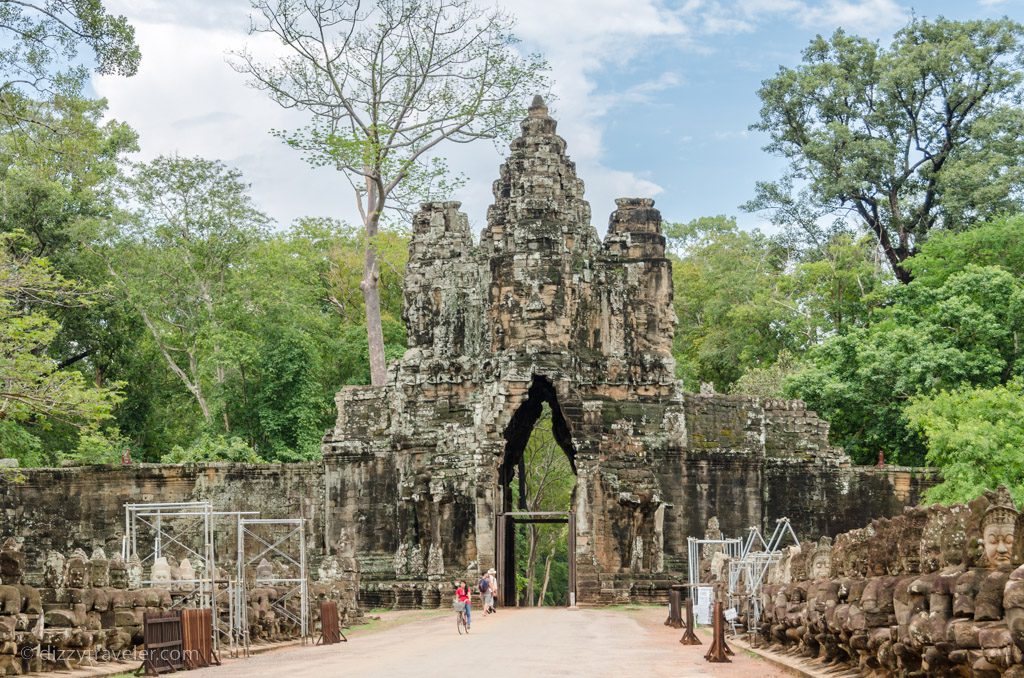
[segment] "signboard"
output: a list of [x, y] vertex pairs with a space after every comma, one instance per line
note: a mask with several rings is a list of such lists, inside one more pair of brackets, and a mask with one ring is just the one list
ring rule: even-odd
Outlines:
[[698, 586], [696, 589], [696, 596], [694, 612], [697, 624], [702, 625], [710, 625], [712, 622], [712, 612], [714, 600], [713, 590], [713, 586]]

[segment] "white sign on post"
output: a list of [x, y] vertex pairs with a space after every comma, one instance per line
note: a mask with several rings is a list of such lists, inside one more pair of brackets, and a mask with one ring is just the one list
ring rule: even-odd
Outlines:
[[710, 625], [712, 622], [712, 611], [714, 599], [713, 586], [698, 586], [696, 590], [696, 603], [694, 611], [697, 624], [704, 625]]

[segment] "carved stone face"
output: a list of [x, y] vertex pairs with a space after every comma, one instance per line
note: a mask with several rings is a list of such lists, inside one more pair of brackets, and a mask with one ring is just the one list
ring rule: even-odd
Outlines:
[[171, 568], [169, 564], [168, 559], [164, 557], [160, 557], [155, 559], [154, 563], [151, 569], [150, 580], [156, 586], [165, 585], [171, 581]]
[[67, 572], [66, 585], [70, 588], [82, 588], [86, 586], [87, 572], [87, 562], [84, 557], [73, 555], [67, 562]]
[[988, 566], [997, 569], [1009, 569], [1012, 565], [1012, 557], [1015, 528], [1013, 524], [1001, 522], [991, 522], [984, 527], [983, 538], [985, 560]]
[[828, 578], [830, 574], [831, 564], [831, 558], [826, 554], [816, 554], [812, 562], [811, 569], [811, 578], [815, 580]]

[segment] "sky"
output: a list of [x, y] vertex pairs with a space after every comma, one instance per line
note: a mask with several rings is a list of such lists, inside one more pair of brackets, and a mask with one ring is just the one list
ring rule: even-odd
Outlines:
[[[745, 213], [738, 207], [752, 196], [756, 181], [778, 178], [784, 163], [764, 151], [765, 135], [748, 129], [759, 118], [758, 86], [782, 65], [797, 65], [802, 50], [816, 34], [829, 34], [837, 28], [885, 42], [913, 15], [960, 19], [1009, 17], [1024, 22], [1024, 0], [669, 0], [504, 0], [500, 6], [515, 15], [522, 50], [542, 53], [550, 64], [554, 96], [552, 114], [585, 183], [596, 226], [603, 232], [616, 197], [653, 197], [665, 220], [677, 222], [714, 214], [735, 215], [744, 228], [765, 227], [765, 216]], [[93, 76], [91, 90], [108, 100], [110, 117], [129, 123], [140, 135], [139, 161], [173, 153], [219, 159], [242, 170], [258, 205], [283, 228], [302, 216], [324, 216], [359, 222], [351, 190], [335, 169], [311, 169], [296, 152], [271, 134], [271, 130], [300, 128], [309, 121], [305, 113], [281, 108], [229, 67], [228, 53], [247, 46], [257, 54], [273, 55], [277, 48], [268, 37], [249, 37], [249, 0], [106, 0], [109, 11], [125, 15], [135, 27], [143, 58], [136, 77]], [[442, 148], [451, 168], [469, 179], [451, 198], [461, 201], [476, 232], [483, 228], [492, 184], [507, 149], [482, 141]]]

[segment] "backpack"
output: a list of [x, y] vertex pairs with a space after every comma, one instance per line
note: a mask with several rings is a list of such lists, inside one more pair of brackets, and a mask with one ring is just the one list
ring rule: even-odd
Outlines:
[[479, 591], [481, 594], [486, 593], [489, 589], [490, 583], [488, 578], [485, 577], [480, 580], [479, 585]]

